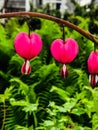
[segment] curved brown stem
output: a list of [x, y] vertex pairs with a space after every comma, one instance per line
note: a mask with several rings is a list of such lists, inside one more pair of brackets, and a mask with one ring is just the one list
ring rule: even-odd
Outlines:
[[98, 44], [98, 40], [94, 38], [94, 36], [90, 33], [81, 28], [70, 22], [56, 17], [44, 14], [40, 13], [32, 12], [14, 12], [10, 13], [0, 14], [0, 18], [5, 18], [14, 17], [23, 16], [30, 17], [28, 16], [35, 17], [39, 17], [45, 19], [46, 19], [57, 22], [58, 23], [60, 23], [69, 27], [75, 30], [90, 40], [95, 43]]

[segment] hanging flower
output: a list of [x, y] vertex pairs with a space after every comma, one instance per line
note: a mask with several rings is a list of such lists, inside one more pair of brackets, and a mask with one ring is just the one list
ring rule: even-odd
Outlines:
[[98, 75], [97, 77], [98, 71], [98, 52], [94, 51], [92, 51], [88, 59], [88, 63], [87, 61], [88, 66], [88, 70], [90, 74], [89, 77], [89, 81], [92, 87], [95, 87], [98, 81]]
[[22, 74], [30, 74], [31, 72], [30, 59], [31, 59], [37, 56], [40, 52], [42, 48], [42, 41], [40, 37], [37, 33], [34, 33], [30, 34], [30, 36], [26, 33], [24, 32], [20, 32], [22, 33], [19, 33], [16, 37], [14, 41], [14, 46], [16, 51], [21, 57], [25, 59], [25, 61], [23, 65], [22, 66], [21, 70]]
[[78, 46], [77, 42], [73, 39], [72, 38], [68, 38], [68, 39], [64, 41], [61, 39], [57, 39], [52, 42], [51, 46], [50, 50], [51, 49], [52, 56], [59, 62], [63, 64], [63, 65], [60, 72], [63, 77], [66, 77], [68, 74], [68, 70], [66, 66], [66, 64], [67, 64], [73, 61], [76, 57], [78, 53]]

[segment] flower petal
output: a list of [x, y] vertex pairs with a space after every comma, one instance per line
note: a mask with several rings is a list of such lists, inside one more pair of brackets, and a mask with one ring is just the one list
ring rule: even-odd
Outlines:
[[64, 42], [63, 40], [59, 39], [54, 40], [51, 45], [51, 49], [50, 47], [51, 51], [52, 56], [57, 60], [57, 61], [62, 63], [65, 64], [72, 62], [77, 55], [78, 53], [78, 45], [76, 41], [74, 39], [70, 38], [68, 39]]
[[88, 69], [89, 73], [94, 74], [98, 74], [98, 52], [96, 52], [92, 51], [89, 57], [87, 62], [88, 66]]
[[21, 71], [21, 73], [27, 75], [25, 74], [30, 74], [31, 72], [31, 68], [29, 60], [26, 60], [22, 66]]
[[14, 46], [16, 51], [19, 55], [25, 59], [30, 59], [38, 55], [40, 52], [42, 48], [42, 41], [39, 35], [35, 33], [32, 33], [30, 36], [26, 33], [24, 32], [20, 32], [22, 33], [19, 33], [16, 37], [14, 41]]

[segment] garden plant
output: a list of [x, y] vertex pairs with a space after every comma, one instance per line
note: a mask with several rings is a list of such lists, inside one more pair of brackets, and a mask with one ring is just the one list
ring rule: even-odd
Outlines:
[[[73, 17], [69, 16], [71, 21], [77, 20], [77, 25], [65, 20], [52, 16], [41, 13], [29, 12], [16, 12], [10, 13], [0, 14], [0, 18], [10, 18], [4, 25], [0, 24], [0, 129], [3, 130], [98, 130], [98, 74], [98, 53], [97, 48], [98, 42], [97, 37], [97, 33], [92, 33], [92, 28], [90, 28], [90, 18], [84, 18], [80, 16]], [[98, 27], [98, 22], [94, 18], [94, 22]]]

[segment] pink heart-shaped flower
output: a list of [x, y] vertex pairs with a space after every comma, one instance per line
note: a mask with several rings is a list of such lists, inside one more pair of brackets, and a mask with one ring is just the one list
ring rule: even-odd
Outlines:
[[65, 41], [64, 41], [61, 39], [57, 39], [52, 42], [51, 46], [50, 50], [51, 49], [52, 56], [59, 62], [65, 64], [72, 62], [74, 60], [78, 53], [78, 46], [77, 42], [73, 39], [71, 38], [69, 38]]
[[88, 59], [88, 63], [87, 61], [88, 65], [88, 70], [90, 74], [98, 74], [98, 52], [96, 52], [92, 51]]
[[19, 33], [16, 37], [14, 41], [14, 46], [16, 51], [22, 58], [30, 60], [32, 58], [37, 56], [40, 52], [42, 48], [42, 41], [39, 35], [35, 33], [30, 34], [30, 37], [27, 33], [23, 32], [20, 32], [22, 33]]
[[92, 87], [95, 87], [98, 81], [98, 52], [94, 51], [92, 51], [89, 57], [87, 62], [88, 68], [89, 73], [90, 73], [89, 77], [89, 81]]

